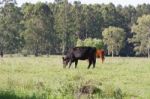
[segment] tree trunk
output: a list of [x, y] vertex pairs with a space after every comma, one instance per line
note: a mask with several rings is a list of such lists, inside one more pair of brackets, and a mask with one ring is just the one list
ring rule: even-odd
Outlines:
[[112, 49], [112, 57], [114, 57], [114, 51]]
[[38, 51], [36, 49], [35, 54], [35, 56], [38, 57]]
[[150, 56], [150, 49], [149, 48], [147, 49], [148, 53], [148, 59]]
[[111, 55], [111, 53], [109, 49], [108, 51], [108, 55]]
[[50, 50], [47, 51], [47, 56], [49, 57], [50, 54]]
[[38, 57], [38, 46], [37, 44], [35, 51], [35, 56]]
[[114, 57], [114, 50], [112, 45], [112, 57]]
[[1, 57], [3, 57], [3, 51], [0, 52]]
[[62, 51], [62, 55], [65, 55], [65, 44], [63, 44]]

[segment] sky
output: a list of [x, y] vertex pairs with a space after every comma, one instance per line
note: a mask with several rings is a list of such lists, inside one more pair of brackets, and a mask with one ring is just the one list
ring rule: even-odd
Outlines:
[[[96, 4], [94, 3], [103, 4], [101, 3], [107, 4], [111, 2], [116, 5], [122, 4], [120, 5], [125, 6], [131, 5], [136, 6], [139, 4], [144, 4], [142, 3], [150, 4], [150, 0], [78, 0], [80, 1], [81, 1], [82, 4]], [[19, 6], [20, 6], [24, 3], [26, 2], [35, 3], [40, 1], [41, 2], [54, 2], [54, 0], [16, 0], [18, 5]], [[77, 0], [69, 0], [67, 1], [72, 2], [77, 1]]]

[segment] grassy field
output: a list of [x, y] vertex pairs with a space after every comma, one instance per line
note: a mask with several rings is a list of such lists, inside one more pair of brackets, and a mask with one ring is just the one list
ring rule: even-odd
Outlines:
[[127, 99], [150, 99], [150, 59], [144, 58], [122, 58], [118, 57], [114, 58], [107, 57], [103, 65], [97, 58], [96, 69], [87, 69], [87, 65], [88, 65], [87, 61], [80, 61], [76, 70], [73, 63], [71, 69], [63, 69], [61, 56], [52, 56], [48, 57], [44, 56], [42, 57], [8, 57], [0, 58], [0, 99], [80, 99], [93, 99], [122, 99], [120, 98]]

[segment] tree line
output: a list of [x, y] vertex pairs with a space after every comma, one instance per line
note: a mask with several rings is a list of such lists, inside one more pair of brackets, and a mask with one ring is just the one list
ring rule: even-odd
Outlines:
[[19, 53], [23, 53], [24, 55], [33, 54], [36, 56], [41, 55], [48, 54], [46, 55], [53, 54], [65, 54], [68, 49], [77, 45], [77, 42], [85, 40], [89, 38], [94, 39], [99, 39], [104, 42], [103, 47], [108, 55], [133, 56], [149, 56], [150, 54], [150, 10], [150, 4], [145, 4], [139, 5], [135, 7], [131, 5], [127, 6], [122, 6], [120, 5], [116, 6], [112, 3], [108, 4], [83, 4], [79, 1], [76, 1], [72, 4], [67, 1], [69, 0], [56, 0], [52, 3], [43, 3], [39, 2], [35, 4], [30, 3], [26, 3], [19, 7], [15, 4], [11, 3], [7, 3], [2, 7], [0, 9], [0, 50], [1, 54], [3, 53], [10, 54]]

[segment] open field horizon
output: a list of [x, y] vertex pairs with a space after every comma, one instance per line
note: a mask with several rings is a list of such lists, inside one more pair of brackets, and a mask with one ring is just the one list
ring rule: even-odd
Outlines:
[[[150, 63], [148, 58], [125, 57], [116, 57], [112, 58], [107, 56], [103, 65], [100, 60], [101, 59], [97, 59], [96, 68], [94, 69], [87, 69], [88, 63], [87, 61], [79, 61], [77, 68], [76, 70], [73, 63], [71, 69], [63, 69], [62, 62], [62, 56], [52, 56], [46, 57], [48, 56], [38, 57], [10, 57], [6, 56], [8, 57], [0, 58], [0, 80], [1, 78], [0, 87], [0, 99], [73, 99], [80, 88], [86, 85], [95, 86], [102, 91], [98, 91], [97, 90], [98, 94], [93, 94], [94, 99], [97, 97], [108, 99], [116, 99], [117, 97], [115, 93], [116, 92], [124, 99], [150, 99], [150, 77], [149, 79], [150, 71]], [[86, 96], [84, 96], [80, 99], [85, 99]], [[100, 96], [97, 95], [100, 94]]]

